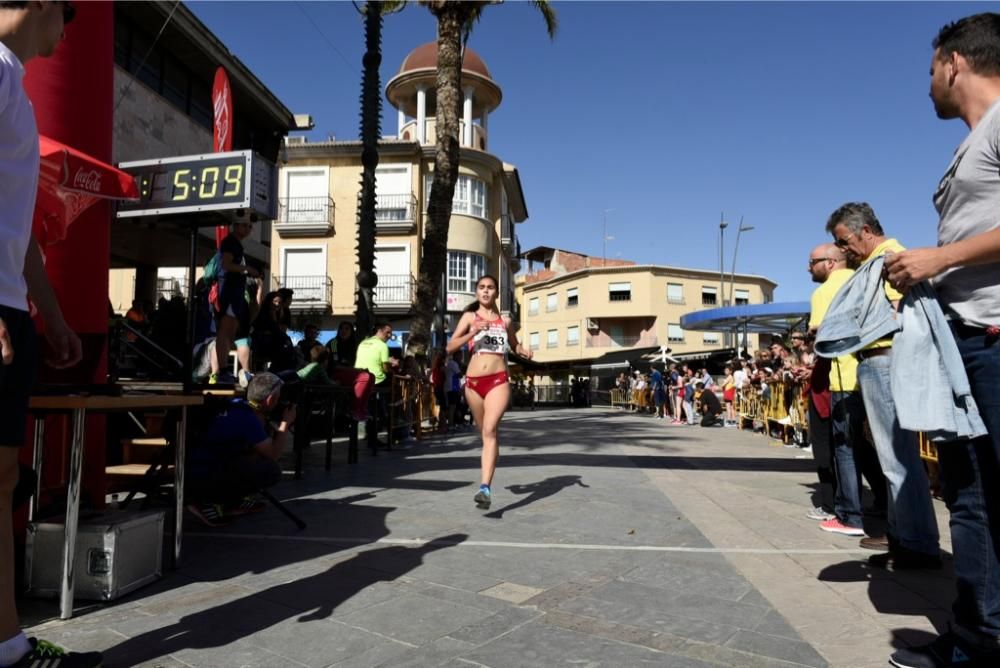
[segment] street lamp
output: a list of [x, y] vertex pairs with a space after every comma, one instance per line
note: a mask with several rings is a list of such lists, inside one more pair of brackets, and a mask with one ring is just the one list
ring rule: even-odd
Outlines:
[[603, 228], [602, 241], [603, 245], [602, 266], [606, 266], [606, 245], [608, 240], [614, 240], [614, 237], [607, 235], [607, 213], [614, 211], [614, 208], [611, 208], [603, 210]]
[[753, 230], [754, 226], [745, 226], [743, 223], [743, 217], [741, 216], [740, 222], [737, 233], [731, 269], [731, 274], [729, 298], [729, 303], [734, 303], [733, 300], [736, 264], [740, 235], [744, 232]]
[[724, 261], [723, 257], [724, 251], [724, 231], [728, 224], [724, 219], [724, 214], [720, 212], [720, 219], [719, 228], [720, 232], [719, 253], [719, 268], [720, 274], [719, 305], [724, 306], [725, 291], [724, 268]]

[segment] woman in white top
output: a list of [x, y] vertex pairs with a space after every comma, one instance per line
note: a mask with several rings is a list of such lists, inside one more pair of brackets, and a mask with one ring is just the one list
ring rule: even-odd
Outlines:
[[498, 283], [494, 276], [484, 275], [476, 284], [476, 300], [466, 308], [447, 346], [448, 354], [453, 353], [468, 345], [471, 355], [466, 374], [465, 396], [476, 425], [482, 436], [483, 446], [481, 458], [481, 485], [474, 499], [478, 508], [489, 509], [491, 502], [491, 485], [499, 454], [497, 435], [498, 425], [510, 401], [510, 385], [507, 370], [507, 352], [512, 350], [529, 359], [533, 356], [519, 344], [510, 319], [501, 316], [497, 303]]

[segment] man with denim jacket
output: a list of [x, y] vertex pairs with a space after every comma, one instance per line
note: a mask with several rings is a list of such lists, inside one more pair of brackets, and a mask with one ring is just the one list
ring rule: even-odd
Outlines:
[[939, 214], [938, 247], [905, 251], [885, 260], [889, 282], [902, 291], [925, 279], [932, 279], [943, 311], [950, 320], [976, 402], [988, 432], [986, 437], [942, 443], [938, 449], [945, 499], [949, 508], [957, 592], [951, 629], [926, 646], [898, 650], [889, 660], [899, 668], [923, 668], [1000, 666], [1000, 497], [996, 491], [1000, 472], [1000, 393], [995, 386], [1000, 375], [1000, 172], [1000, 14], [986, 13], [965, 18], [943, 27], [933, 41], [930, 95], [939, 119], [959, 118], [971, 129], [953, 157], [933, 196]]
[[[916, 433], [900, 428], [891, 387], [892, 339], [884, 336], [855, 353], [858, 359], [857, 378], [877, 455], [889, 487], [888, 517], [889, 531], [889, 552], [871, 557], [868, 563], [880, 567], [891, 567], [897, 570], [908, 569], [940, 569], [939, 534], [929, 489], [929, 483], [920, 457]], [[835, 244], [852, 260], [863, 262], [875, 257], [902, 252], [904, 248], [895, 239], [887, 238], [872, 208], [866, 203], [851, 202], [837, 209], [828, 220], [826, 230], [833, 235]], [[903, 295], [886, 282], [884, 286], [885, 297], [896, 306]]]

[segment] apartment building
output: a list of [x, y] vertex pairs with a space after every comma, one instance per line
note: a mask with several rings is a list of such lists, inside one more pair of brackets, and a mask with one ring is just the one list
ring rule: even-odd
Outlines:
[[[355, 311], [357, 260], [357, 209], [362, 169], [360, 140], [307, 142], [304, 138], [289, 138], [279, 177], [279, 216], [273, 225], [271, 265], [276, 285], [295, 290], [294, 305], [325, 330], [332, 330], [340, 320], [351, 318]], [[474, 297], [475, 281], [487, 271], [499, 277], [501, 309], [509, 313], [515, 307], [513, 274], [518, 271], [519, 246], [514, 226], [528, 217], [517, 169], [489, 151], [488, 118], [501, 102], [501, 91], [481, 58], [472, 49], [466, 49], [463, 64], [463, 115], [460, 128], [461, 158], [449, 232], [445, 304], [453, 322], [458, 314]], [[405, 333], [409, 329], [435, 155], [435, 110], [436, 42], [419, 46], [408, 55], [386, 89], [386, 97], [397, 112], [396, 134], [380, 140], [377, 181], [375, 314]]]
[[[535, 360], [542, 363], [593, 360], [609, 352], [632, 348], [668, 346], [674, 355], [722, 350], [726, 342], [723, 333], [686, 331], [680, 328], [680, 317], [688, 312], [730, 305], [770, 303], [777, 284], [762, 276], [737, 274], [731, 282], [729, 274], [721, 287], [719, 273], [700, 269], [654, 265], [640, 265], [626, 260], [605, 260], [550, 247], [538, 247], [525, 252], [523, 258], [529, 262], [529, 273], [518, 277], [518, 299], [521, 305], [521, 339], [533, 352]], [[757, 335], [750, 335], [747, 343], [751, 350], [758, 346]], [[536, 271], [535, 263], [543, 265]]]

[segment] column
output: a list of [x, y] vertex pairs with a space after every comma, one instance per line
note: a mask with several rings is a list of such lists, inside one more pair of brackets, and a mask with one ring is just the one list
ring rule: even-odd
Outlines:
[[465, 88], [464, 93], [463, 124], [462, 145], [468, 147], [472, 147], [472, 116], [473, 98], [474, 92], [472, 88]]
[[480, 121], [484, 139], [484, 144], [483, 148], [486, 149], [488, 145], [488, 117], [489, 113], [484, 105]]
[[420, 86], [417, 90], [417, 136], [418, 142], [422, 145], [427, 144], [426, 121], [426, 87]]
[[397, 137], [402, 138], [403, 127], [406, 121], [406, 117], [404, 112], [402, 108], [398, 109], [397, 122]]

